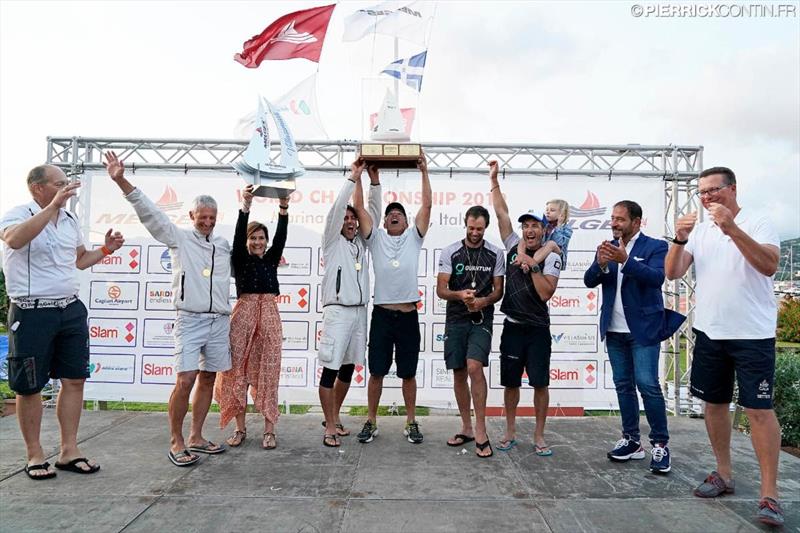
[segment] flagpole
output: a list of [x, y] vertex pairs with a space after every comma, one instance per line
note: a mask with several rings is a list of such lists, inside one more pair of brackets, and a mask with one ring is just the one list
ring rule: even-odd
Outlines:
[[[400, 109], [399, 96], [399, 78], [394, 78], [394, 85], [395, 99], [399, 110]], [[396, 35], [393, 40], [394, 40], [394, 61], [399, 60], [399, 40]]]

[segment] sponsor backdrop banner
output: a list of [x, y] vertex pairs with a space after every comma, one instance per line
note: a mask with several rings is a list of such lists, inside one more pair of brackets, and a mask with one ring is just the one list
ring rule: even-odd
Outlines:
[[[173, 367], [171, 261], [166, 247], [151, 238], [117, 188], [104, 173], [91, 172], [84, 176], [80, 201], [82, 222], [87, 246], [96, 247], [109, 227], [124, 233], [126, 246], [85, 272], [80, 294], [89, 309], [91, 376], [86, 385], [86, 398], [109, 400], [167, 401], [176, 376]], [[513, 218], [532, 208], [543, 211], [546, 201], [558, 197], [569, 201], [573, 231], [567, 263], [555, 295], [549, 303], [552, 323], [551, 402], [553, 407], [617, 408], [606, 350], [599, 338], [600, 289], [586, 289], [582, 282], [583, 272], [591, 263], [597, 244], [611, 238], [610, 215], [614, 202], [624, 199], [638, 201], [644, 208], [643, 231], [653, 237], [663, 236], [663, 184], [657, 179], [564, 177], [552, 178], [509, 176], [500, 182]], [[300, 180], [292, 198], [287, 244], [279, 270], [281, 290], [277, 301], [283, 322], [283, 344], [280, 401], [318, 403], [317, 384], [322, 370], [315, 357], [322, 328], [320, 286], [325, 266], [320, 247], [324, 220], [345, 178], [342, 172], [310, 172]], [[454, 177], [432, 176], [434, 196], [430, 228], [419, 261], [421, 355], [417, 373], [419, 405], [455, 407], [451, 373], [446, 370], [443, 359], [445, 305], [436, 295], [436, 272], [440, 252], [445, 246], [464, 237], [463, 213], [472, 205], [485, 205], [493, 215], [485, 238], [501, 246], [486, 175], [478, 173]], [[138, 171], [129, 177], [180, 226], [192, 227], [188, 214], [192, 200], [199, 192], [214, 196], [220, 206], [216, 232], [232, 240], [243, 181], [234, 175], [206, 172], [179, 173]], [[401, 201], [411, 216], [418, 210], [421, 198], [418, 171], [383, 172], [383, 203]], [[499, 353], [503, 315], [495, 316], [494, 336], [487, 375], [490, 406], [502, 406]], [[263, 221], [274, 234], [278, 208], [275, 199], [255, 198], [250, 220]], [[365, 405], [368, 368], [357, 366], [347, 403]], [[383, 403], [402, 403], [401, 384], [393, 369], [384, 381]], [[523, 377], [523, 402], [530, 403], [532, 395]], [[235, 286], [231, 283], [231, 304], [235, 303]]]

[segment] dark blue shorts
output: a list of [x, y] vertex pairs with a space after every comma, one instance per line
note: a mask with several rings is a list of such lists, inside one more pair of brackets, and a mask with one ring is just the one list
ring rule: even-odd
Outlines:
[[396, 362], [397, 378], [408, 379], [416, 376], [421, 338], [419, 328], [418, 311], [404, 312], [388, 310], [379, 306], [374, 306], [372, 313], [369, 335], [368, 364], [370, 374], [377, 376], [386, 376], [389, 372], [391, 366], [393, 353]]
[[87, 310], [79, 299], [64, 308], [22, 309], [12, 303], [8, 313], [9, 335], [8, 374], [10, 388], [20, 395], [34, 394], [41, 391], [51, 378], [84, 379], [89, 378], [89, 335], [87, 321]]
[[738, 383], [738, 402], [742, 407], [756, 409], [772, 409], [773, 405], [775, 362], [775, 338], [759, 339], [712, 340], [702, 331], [693, 328], [696, 338], [691, 370], [690, 389], [693, 395], [709, 403], [718, 404], [727, 404], [733, 400], [734, 380]]

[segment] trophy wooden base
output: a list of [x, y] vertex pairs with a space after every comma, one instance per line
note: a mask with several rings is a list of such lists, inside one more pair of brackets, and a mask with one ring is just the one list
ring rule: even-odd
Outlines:
[[416, 168], [418, 159], [422, 154], [422, 150], [421, 145], [417, 144], [401, 143], [362, 143], [359, 148], [360, 156], [366, 161], [368, 165], [374, 165], [380, 168], [393, 168], [397, 169]]

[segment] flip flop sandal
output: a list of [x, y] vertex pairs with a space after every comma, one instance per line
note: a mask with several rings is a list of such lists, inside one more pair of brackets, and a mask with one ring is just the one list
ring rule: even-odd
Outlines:
[[[476, 442], [476, 455], [481, 458], [488, 458], [493, 456], [493, 450], [489, 440], [487, 439], [484, 443], [480, 443]], [[489, 455], [482, 455], [478, 453], [483, 451], [488, 447], [490, 452]]]
[[[336, 425], [337, 435], [341, 437], [344, 436], [348, 436], [352, 433], [350, 431], [345, 429], [343, 425], [344, 424], [338, 423]], [[324, 419], [322, 422], [322, 426], [326, 428], [326, 422]]]
[[[184, 449], [182, 452], [175, 453], [170, 450], [168, 453], [168, 457], [172, 463], [176, 466], [181, 467], [191, 466], [200, 461], [200, 456], [191, 454], [188, 450]], [[181, 461], [179, 460], [185, 457], [191, 457], [193, 458], [187, 461]]]
[[57, 473], [54, 471], [50, 471], [43, 475], [34, 475], [30, 472], [41, 470], [47, 471], [51, 465], [47, 462], [46, 463], [31, 465], [26, 465], [24, 469], [27, 476], [31, 479], [35, 480], [39, 480], [50, 479], [56, 477]]
[[327, 447], [339, 447], [340, 443], [337, 435], [333, 434], [325, 434], [323, 438], [323, 444]]
[[218, 445], [209, 440], [204, 445], [189, 446], [188, 449], [191, 452], [207, 454], [217, 454], [225, 452], [226, 450], [225, 446]]
[[[93, 474], [100, 470], [100, 465], [90, 465], [87, 458], [77, 458], [66, 463], [61, 463], [57, 462], [53, 465], [58, 469], [83, 474]], [[78, 466], [78, 463], [84, 463], [90, 468], [87, 470]]]
[[447, 441], [447, 445], [453, 447], [461, 446], [467, 443], [474, 441], [475, 439], [474, 437], [470, 437], [463, 434], [455, 434], [451, 439], [459, 439], [460, 441], [456, 443], [452, 443], [449, 441]]
[[553, 454], [552, 450], [547, 446], [543, 446], [541, 447], [537, 445], [535, 445], [535, 455], [543, 457], [552, 456]]
[[517, 446], [517, 442], [514, 438], [510, 440], [505, 440], [500, 443], [497, 448], [501, 451], [509, 451], [513, 448]]
[[241, 431], [236, 429], [233, 434], [226, 440], [226, 444], [231, 447], [239, 447], [245, 442], [246, 438], [246, 430]]
[[269, 450], [275, 449], [277, 446], [276, 435], [271, 432], [265, 432], [263, 435], [262, 448]]

